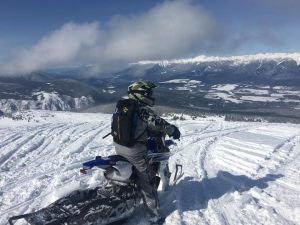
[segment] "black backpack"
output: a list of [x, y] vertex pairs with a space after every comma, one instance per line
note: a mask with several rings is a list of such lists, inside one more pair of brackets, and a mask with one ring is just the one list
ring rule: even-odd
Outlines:
[[111, 127], [112, 131], [111, 133], [113, 137], [114, 142], [124, 146], [130, 147], [134, 144], [136, 140], [134, 137], [134, 133], [136, 125], [139, 115], [139, 109], [137, 101], [136, 101], [132, 99], [122, 99], [118, 101], [114, 114], [113, 114]]

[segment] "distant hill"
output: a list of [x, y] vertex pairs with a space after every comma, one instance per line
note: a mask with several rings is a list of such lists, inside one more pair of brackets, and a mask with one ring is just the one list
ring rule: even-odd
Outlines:
[[[191, 59], [152, 61], [144, 61], [131, 64], [125, 69], [116, 73], [106, 74], [99, 74], [93, 77], [87, 76], [90, 67], [56, 69], [30, 74], [20, 77], [0, 77], [0, 96], [3, 112], [3, 102], [9, 99], [17, 100], [38, 101], [36, 93], [46, 93], [47, 97], [58, 95], [54, 98], [61, 99], [48, 104], [27, 104], [30, 109], [31, 105], [37, 108], [43, 108], [42, 105], [54, 110], [75, 110], [93, 107], [94, 110], [104, 105], [115, 103], [116, 100], [125, 95], [129, 84], [136, 80], [149, 80], [160, 84], [155, 93], [158, 105], [179, 109], [186, 111], [244, 114], [298, 118], [300, 107], [300, 54], [263, 54], [227, 57], [211, 57], [201, 56]], [[57, 102], [65, 102], [67, 106], [61, 108]], [[83, 104], [78, 103], [79, 99], [85, 99]], [[23, 104], [18, 103], [16, 108]]]

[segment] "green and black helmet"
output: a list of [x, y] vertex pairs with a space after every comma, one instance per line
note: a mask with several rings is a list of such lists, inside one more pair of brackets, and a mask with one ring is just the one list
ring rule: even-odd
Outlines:
[[152, 89], [157, 87], [154, 83], [147, 81], [137, 81], [139, 82], [135, 82], [128, 86], [128, 94], [129, 98], [135, 99], [144, 104], [149, 106], [153, 106], [155, 101], [156, 100], [152, 97], [153, 91]]

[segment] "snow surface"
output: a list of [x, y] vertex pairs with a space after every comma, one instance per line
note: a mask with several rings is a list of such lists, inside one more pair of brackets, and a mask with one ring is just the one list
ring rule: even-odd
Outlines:
[[[175, 79], [171, 80], [165, 81], [159, 83], [168, 84], [181, 84], [184, 86], [179, 86], [174, 88], [175, 90], [180, 91], [186, 91], [193, 92], [193, 89], [199, 87], [199, 84], [201, 84], [201, 81], [186, 79]], [[173, 90], [173, 88], [169, 88], [169, 90]]]
[[159, 83], [174, 84], [201, 84], [201, 81], [196, 80], [184, 79], [172, 79], [174, 80], [163, 81], [165, 82], [161, 82]]
[[248, 88], [242, 88], [237, 91], [235, 91], [235, 93], [244, 94], [262, 95], [269, 95], [269, 90], [260, 89]]
[[[225, 224], [278, 224], [285, 225], [300, 224], [300, 125], [292, 124], [253, 123], [245, 122], [228, 122], [221, 118], [198, 118], [194, 120], [185, 115], [186, 120], [175, 121], [169, 120], [180, 128], [183, 136], [171, 150], [173, 154], [170, 160], [170, 169], [174, 169], [176, 163], [183, 164], [184, 175], [179, 182], [168, 191], [159, 193], [162, 214], [166, 217], [165, 225], [198, 224], [218, 225]], [[0, 118], [0, 225], [7, 224], [7, 218], [19, 214], [31, 212], [44, 207], [75, 189], [93, 187], [103, 184], [104, 179], [101, 170], [94, 170], [91, 175], [83, 176], [78, 173], [82, 162], [92, 159], [97, 155], [107, 156], [114, 153], [112, 138], [102, 139], [110, 130], [110, 123], [111, 115], [105, 114], [85, 114], [64, 112], [33, 111], [32, 115], [35, 119], [30, 122], [24, 121], [16, 121]], [[126, 225], [134, 224], [147, 225], [143, 210], [137, 210], [134, 216], [127, 221]], [[16, 224], [26, 224], [20, 221]]]
[[233, 93], [227, 94], [229, 93], [219, 92], [213, 92], [209, 91], [211, 92], [207, 94], [206, 93], [205, 98], [210, 99], [222, 99], [226, 102], [232, 102], [237, 104], [242, 103], [242, 101], [238, 99], [234, 98], [236, 97]]
[[211, 87], [214, 89], [220, 91], [232, 92], [237, 86], [238, 88], [238, 85], [236, 84], [224, 84], [220, 85], [215, 85]]
[[103, 92], [106, 93], [112, 94], [116, 92], [115, 90], [108, 90], [102, 89]]
[[209, 56], [201, 55], [194, 58], [184, 59], [165, 60], [153, 61], [141, 61], [137, 63], [131, 63], [134, 64], [146, 65], [149, 64], [158, 64], [162, 66], [166, 66], [172, 64], [188, 64], [193, 63], [214, 62], [223, 62], [225, 61], [230, 62], [234, 65], [247, 64], [253, 61], [262, 61], [275, 60], [279, 62], [279, 64], [286, 60], [295, 60], [298, 66], [300, 63], [300, 53], [258, 53], [260, 54], [249, 55], [233, 56], [226, 57], [226, 56], [222, 57], [216, 56]]
[[277, 102], [282, 101], [276, 97], [272, 96], [273, 97], [267, 96], [248, 96], [244, 95], [244, 96], [239, 97], [242, 99], [240, 100], [251, 101], [266, 102]]
[[236, 98], [238, 97], [233, 92], [238, 86], [239, 85], [231, 84], [222, 84], [220, 85], [213, 85], [211, 90], [210, 90], [208, 94], [205, 95], [205, 98], [212, 99], [222, 99], [226, 102], [232, 102], [237, 104], [242, 103], [242, 101]]

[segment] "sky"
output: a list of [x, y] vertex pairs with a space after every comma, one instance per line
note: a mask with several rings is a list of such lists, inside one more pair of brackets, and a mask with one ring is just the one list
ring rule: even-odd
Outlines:
[[52, 68], [73, 66], [92, 65], [96, 73], [118, 70], [133, 62], [145, 60], [155, 60], [194, 57], [199, 55], [222, 56], [240, 55], [261, 53], [300, 52], [300, 0], [108, 0], [53, 0], [49, 1], [35, 0], [0, 0], [0, 74], [8, 75], [29, 73], [36, 70]]

